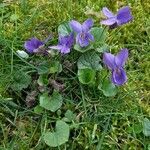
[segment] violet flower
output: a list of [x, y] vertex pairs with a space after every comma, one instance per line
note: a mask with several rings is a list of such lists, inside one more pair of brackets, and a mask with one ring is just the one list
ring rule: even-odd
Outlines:
[[119, 9], [116, 15], [111, 12], [107, 7], [104, 7], [102, 10], [103, 14], [108, 18], [106, 20], [102, 20], [101, 23], [102, 24], [110, 26], [110, 28], [117, 28], [115, 27], [120, 26], [127, 23], [133, 19], [130, 9], [128, 6], [124, 6], [126, 7], [121, 7], [123, 8]]
[[59, 35], [59, 41], [58, 45], [54, 46], [49, 46], [49, 48], [54, 49], [55, 49], [59, 50], [62, 54], [66, 54], [69, 53], [72, 46], [74, 42], [74, 35], [72, 32], [70, 35], [64, 36]]
[[82, 25], [78, 22], [74, 20], [73, 19], [70, 23], [70, 25], [74, 32], [75, 31], [77, 34], [76, 39], [76, 43], [80, 45], [81, 47], [85, 47], [89, 45], [89, 41], [94, 41], [94, 36], [89, 32], [91, 31], [89, 31], [92, 26], [93, 26], [93, 22], [92, 19], [87, 19]]
[[103, 61], [106, 66], [110, 69], [112, 74], [111, 79], [112, 83], [116, 84], [117, 85], [123, 85], [127, 80], [126, 72], [125, 72], [124, 68], [123, 68], [128, 57], [128, 51], [127, 49], [123, 49], [115, 56], [110, 53], [106, 53], [106, 51], [103, 56]]
[[44, 46], [44, 43], [36, 38], [31, 38], [31, 39], [25, 42], [24, 46], [27, 51], [27, 52], [31, 53], [35, 53], [38, 52], [38, 49], [43, 46]]

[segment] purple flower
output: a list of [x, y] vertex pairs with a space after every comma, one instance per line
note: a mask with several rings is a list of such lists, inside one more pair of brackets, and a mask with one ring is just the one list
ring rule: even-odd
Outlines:
[[115, 85], [120, 85], [124, 84], [127, 80], [126, 72], [125, 72], [124, 68], [123, 68], [128, 57], [128, 51], [127, 49], [123, 49], [115, 56], [110, 53], [106, 53], [106, 51], [103, 56], [103, 61], [106, 66], [107, 64], [107, 66], [111, 71], [112, 74], [111, 79], [112, 83], [117, 84]]
[[116, 27], [127, 23], [133, 19], [130, 9], [128, 6], [126, 6], [120, 9], [119, 10], [115, 16], [107, 7], [104, 7], [102, 10], [103, 14], [108, 18], [105, 20], [101, 21], [101, 24], [107, 25], [111, 27], [109, 28], [116, 28]]
[[91, 31], [89, 31], [92, 26], [93, 26], [93, 22], [92, 19], [87, 19], [82, 25], [78, 22], [74, 20], [73, 19], [70, 23], [71, 28], [77, 33], [76, 39], [76, 43], [78, 43], [81, 47], [85, 47], [89, 45], [89, 41], [94, 41], [94, 37], [93, 36], [90, 32]]
[[42, 45], [43, 47], [44, 43], [36, 38], [31, 38], [31, 39], [25, 42], [24, 46], [27, 51], [27, 52], [31, 53], [35, 53], [39, 51], [38, 50]]
[[62, 54], [66, 54], [69, 53], [72, 46], [74, 42], [74, 35], [72, 32], [71, 34], [66, 36], [61, 36], [60, 34], [59, 38], [59, 42], [58, 45], [54, 46], [51, 46], [48, 48], [55, 49], [59, 50]]

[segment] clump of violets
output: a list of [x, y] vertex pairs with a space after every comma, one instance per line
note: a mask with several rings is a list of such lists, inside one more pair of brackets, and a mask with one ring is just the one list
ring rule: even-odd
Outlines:
[[117, 14], [114, 14], [106, 7], [105, 6], [102, 10], [103, 14], [108, 18], [106, 20], [102, 20], [101, 23], [102, 24], [110, 26], [110, 28], [115, 28], [122, 25], [127, 23], [133, 19], [130, 9], [128, 6], [125, 6], [118, 10]]
[[72, 46], [73, 46], [74, 40], [74, 35], [72, 32], [70, 35], [64, 36], [59, 35], [59, 40], [58, 45], [54, 46], [49, 46], [49, 48], [58, 50], [60, 53], [65, 54], [69, 53]]
[[73, 30], [73, 31], [77, 33], [76, 38], [76, 43], [80, 45], [81, 47], [85, 47], [88, 46], [90, 41], [94, 41], [94, 37], [90, 32], [91, 27], [93, 26], [93, 22], [92, 19], [88, 19], [82, 24], [81, 24], [78, 22], [74, 20], [73, 19], [70, 23], [70, 25]]
[[128, 57], [128, 50], [126, 49], [122, 49], [115, 57], [114, 55], [110, 53], [106, 53], [106, 51], [103, 55], [103, 61], [106, 66], [111, 70], [111, 79], [112, 83], [116, 84], [117, 85], [123, 85], [127, 80], [126, 71], [125, 73], [124, 66], [126, 61]]
[[27, 52], [30, 53], [36, 53], [40, 50], [38, 49], [44, 46], [44, 42], [43, 42], [36, 38], [31, 38], [31, 39], [25, 42], [24, 46]]
[[[61, 33], [60, 32], [58, 40], [58, 44], [53, 46], [49, 46], [48, 48], [57, 50], [62, 54], [66, 54], [70, 53], [71, 49], [72, 48], [74, 44], [74, 40], [76, 40], [76, 44], [78, 44], [81, 48], [85, 48], [89, 45], [91, 41], [94, 41], [94, 37], [91, 33], [91, 28], [94, 29], [93, 26], [93, 21], [94, 20], [90, 19], [85, 20], [82, 24], [77, 21], [73, 20], [68, 23], [70, 24], [68, 24], [73, 31], [68, 35], [64, 36], [63, 37]], [[124, 66], [126, 61], [128, 57], [128, 50], [125, 48], [120, 50], [120, 52], [116, 55], [106, 52], [103, 55], [103, 63], [108, 67], [111, 72], [111, 80], [113, 84], [118, 85], [123, 85], [127, 80], [126, 71], [125, 73]], [[103, 13], [106, 17], [106, 19], [101, 21], [101, 25], [102, 24], [109, 26], [112, 29], [127, 23], [133, 19], [130, 9], [127, 5], [118, 10], [119, 11], [115, 14], [113, 13], [106, 7], [105, 6], [102, 10]], [[29, 40], [25, 42], [24, 46], [28, 53], [39, 53], [41, 49], [45, 51], [41, 51], [42, 52], [47, 52], [44, 48], [44, 44], [52, 37], [50, 36], [43, 42], [39, 40], [36, 38], [32, 38]], [[97, 30], [94, 31], [97, 32]]]

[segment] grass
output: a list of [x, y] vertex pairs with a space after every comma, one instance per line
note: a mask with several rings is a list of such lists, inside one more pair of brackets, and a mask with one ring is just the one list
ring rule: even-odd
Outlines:
[[[28, 1], [20, 0], [14, 1], [5, 1], [0, 3], [0, 11], [1, 15], [0, 20], [0, 50], [1, 54], [0, 63], [0, 94], [0, 149], [5, 150], [16, 150], [35, 149], [39, 150], [44, 149], [62, 149], [73, 150], [78, 149], [82, 150], [87, 149], [92, 150], [114, 149], [147, 150], [150, 145], [150, 138], [145, 136], [144, 135], [141, 130], [142, 122], [145, 117], [150, 118], [150, 104], [149, 99], [150, 95], [149, 90], [150, 84], [149, 80], [150, 74], [150, 18], [150, 5], [147, 0], [143, 2], [139, 0], [106, 1], [98, 0], [96, 2], [93, 0], [77, 0], [79, 1], [67, 0], [62, 1], [58, 0], [52, 1], [45, 0], [41, 1], [31, 0]], [[94, 89], [83, 86], [77, 81], [76, 70], [71, 70], [66, 67], [59, 79], [64, 81], [68, 87], [64, 91], [64, 101], [63, 106], [57, 113], [52, 113], [45, 111], [41, 114], [37, 114], [34, 112], [34, 108], [29, 108], [26, 106], [25, 95], [33, 90], [31, 85], [29, 89], [21, 91], [23, 93], [17, 92], [10, 88], [13, 82], [15, 73], [19, 70], [21, 70], [25, 73], [31, 73], [37, 70], [31, 61], [29, 62], [18, 57], [15, 50], [22, 50], [24, 42], [27, 39], [34, 36], [43, 39], [51, 33], [57, 38], [57, 26], [64, 21], [74, 18], [80, 21], [82, 21], [89, 17], [89, 16], [85, 14], [87, 7], [92, 8], [96, 11], [99, 11], [102, 7], [107, 6], [113, 10], [127, 4], [132, 8], [134, 18], [133, 22], [118, 29], [110, 31], [107, 43], [114, 45], [110, 51], [117, 52], [119, 48], [126, 47], [130, 50], [130, 57], [126, 67], [128, 75], [128, 83], [122, 87], [121, 87], [117, 96], [108, 98], [104, 96]], [[72, 110], [76, 115], [76, 122], [70, 126], [72, 126], [70, 137], [68, 142], [59, 148], [49, 148], [44, 142], [42, 136], [43, 132], [48, 129], [53, 129], [55, 121], [64, 116], [64, 112], [68, 110]], [[76, 56], [70, 55], [63, 58], [76, 62]], [[94, 18], [95, 24], [99, 24], [99, 19], [93, 16]], [[39, 61], [33, 55], [33, 60]]]

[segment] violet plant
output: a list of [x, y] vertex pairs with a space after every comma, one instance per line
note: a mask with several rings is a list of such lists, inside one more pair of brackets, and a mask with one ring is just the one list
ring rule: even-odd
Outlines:
[[[89, 84], [93, 82], [97, 81], [96, 76], [95, 76], [97, 71], [101, 72], [102, 68], [100, 62], [100, 57], [102, 52], [97, 51], [99, 45], [97, 45], [101, 42], [100, 47], [104, 47], [102, 46], [105, 45], [106, 31], [104, 28], [100, 27], [93, 27], [94, 24], [92, 19], [87, 19], [87, 20], [82, 23], [84, 24], [80, 24], [78, 21], [72, 20], [66, 24], [66, 23], [59, 26], [59, 35], [58, 44], [55, 46], [50, 45], [48, 46], [49, 52], [53, 50], [52, 49], [57, 51], [61, 53], [62, 54], [69, 54], [71, 51], [76, 50], [81, 52], [81, 56], [79, 57], [78, 64], [78, 73], [79, 81], [84, 84]], [[104, 52], [103, 57], [103, 63], [110, 69], [112, 74], [110, 78], [111, 83], [117, 86], [119, 85], [123, 85], [127, 81], [127, 77], [124, 68], [123, 68], [126, 60], [128, 56], [128, 51], [127, 49], [122, 49], [115, 57], [112, 53]], [[118, 10], [117, 14], [113, 14], [107, 7], [102, 8], [102, 12], [106, 17], [106, 19], [101, 21], [100, 23], [106, 25], [107, 25], [112, 29], [120, 26], [127, 23], [133, 19], [130, 9], [128, 6], [126, 6]], [[33, 53], [38, 53], [45, 45], [45, 43], [41, 41], [36, 38], [31, 38], [31, 39], [25, 42], [24, 46], [27, 52], [32, 54]], [[98, 69], [93, 68], [96, 64]], [[87, 56], [90, 58], [85, 60], [83, 59], [87, 57]], [[91, 56], [87, 55], [89, 54], [90, 52]], [[83, 80], [87, 80], [86, 82]], [[104, 51], [108, 49], [103, 50]], [[75, 43], [76, 40], [76, 45]]]
[[[46, 87], [49, 83], [55, 83], [53, 93], [50, 98], [48, 95], [49, 92], [42, 89], [40, 92], [42, 93], [40, 96], [40, 102], [39, 106], [53, 112], [57, 111], [61, 107], [62, 103], [62, 96], [60, 93], [62, 89], [66, 85], [62, 85], [56, 81], [50, 78], [53, 74], [57, 74], [59, 77], [59, 73], [63, 71], [63, 66], [62, 62], [61, 62], [66, 55], [70, 55], [70, 53], [75, 53], [77, 56], [77, 75], [80, 83], [85, 85], [99, 89], [106, 96], [115, 96], [117, 92], [118, 87], [126, 83], [127, 81], [127, 76], [124, 67], [126, 62], [128, 58], [128, 49], [123, 47], [117, 55], [110, 53], [110, 50], [107, 45], [106, 40], [108, 34], [108, 29], [113, 29], [118, 27], [127, 23], [133, 19], [130, 8], [127, 6], [120, 9], [117, 14], [113, 14], [109, 9], [105, 7], [102, 9], [102, 13], [106, 16], [106, 19], [101, 21], [99, 26], [95, 27], [92, 19], [88, 19], [81, 24], [78, 21], [74, 20], [69, 21], [62, 24], [58, 27], [58, 33], [59, 37], [58, 40], [58, 44], [52, 43], [48, 44], [48, 39], [46, 43], [34, 38], [33, 38], [25, 42], [24, 47], [29, 54], [36, 54], [40, 52], [42, 47], [43, 53], [46, 52], [45, 60], [47, 56], [48, 61], [42, 61], [37, 68], [39, 76], [38, 83], [41, 86], [45, 85]], [[59, 130], [53, 134], [49, 132], [45, 134], [44, 138], [46, 143], [50, 146], [55, 147], [60, 145], [66, 142], [69, 136], [69, 128], [67, 124], [59, 120], [56, 124], [56, 129]], [[64, 140], [51, 143], [51, 140], [47, 141], [47, 138], [51, 139], [55, 139], [58, 131], [59, 131], [62, 125], [67, 132], [63, 135], [66, 137], [59, 137]], [[107, 71], [106, 73], [107, 68], [111, 71], [111, 76]], [[110, 26], [103, 28], [102, 25]], [[74, 62], [70, 62], [71, 65]], [[51, 53], [54, 52], [54, 55]]]

